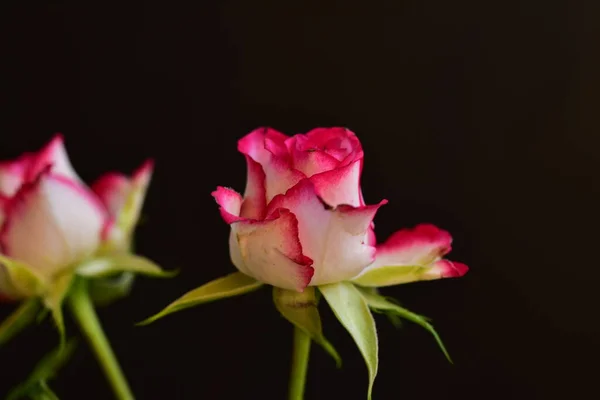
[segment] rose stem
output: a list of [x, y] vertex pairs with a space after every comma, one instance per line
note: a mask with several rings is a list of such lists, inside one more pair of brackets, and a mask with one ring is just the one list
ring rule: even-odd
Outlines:
[[82, 279], [78, 279], [74, 282], [69, 299], [69, 304], [72, 312], [80, 327], [94, 351], [118, 400], [135, 400], [113, 351], [103, 330], [89, 295], [86, 281]]
[[294, 335], [292, 363], [289, 392], [289, 400], [303, 400], [307, 374], [309, 357], [311, 342], [311, 338], [303, 331], [297, 327], [294, 327]]

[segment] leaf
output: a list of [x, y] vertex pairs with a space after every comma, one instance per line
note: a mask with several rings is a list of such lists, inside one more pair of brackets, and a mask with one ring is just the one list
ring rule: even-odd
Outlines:
[[421, 273], [427, 270], [427, 267], [415, 265], [417, 266], [398, 265], [400, 266], [384, 266], [368, 270], [364, 273], [353, 279], [352, 282], [358, 285], [368, 287], [379, 287], [395, 285], [422, 280]]
[[37, 364], [32, 372], [24, 382], [13, 389], [5, 400], [17, 400], [27, 396], [31, 396], [35, 399], [53, 399], [58, 398], [47, 386], [47, 381], [53, 378], [61, 367], [66, 363], [72, 354], [76, 346], [75, 340], [69, 340], [65, 346], [58, 347], [48, 354]]
[[109, 276], [123, 272], [131, 272], [153, 277], [166, 278], [175, 276], [178, 272], [176, 271], [164, 271], [156, 264], [150, 260], [144, 257], [129, 253], [117, 253], [98, 257], [86, 262], [77, 268], [77, 274], [86, 277], [100, 278]]
[[361, 294], [371, 308], [381, 311], [393, 313], [400, 317], [420, 325], [433, 335], [438, 345], [450, 363], [453, 363], [441, 339], [433, 327], [429, 322], [429, 318], [419, 315], [408, 310], [395, 303], [395, 299], [390, 299], [371, 292], [365, 291], [361, 288], [359, 288]]
[[40, 302], [35, 298], [33, 299], [25, 300], [19, 307], [0, 324], [0, 346], [4, 345], [22, 330], [34, 321], [35, 321], [40, 307]]
[[372, 397], [372, 391], [375, 378], [377, 374], [378, 366], [378, 339], [374, 320], [369, 308], [364, 298], [356, 287], [351, 282], [341, 282], [339, 283], [320, 286], [319, 289], [332, 309], [337, 318], [350, 334], [354, 340], [362, 355], [367, 365], [369, 376], [368, 392], [367, 397], [370, 400]]
[[287, 320], [306, 333], [313, 340], [324, 348], [334, 359], [338, 368], [341, 367], [341, 359], [337, 351], [323, 335], [321, 321], [317, 305], [316, 291], [314, 287], [308, 287], [301, 293], [299, 292], [273, 287], [273, 298], [276, 308]]
[[7, 272], [11, 289], [17, 297], [35, 297], [40, 295], [44, 291], [46, 284], [44, 279], [35, 272], [35, 270], [25, 263], [10, 258], [0, 254], [0, 262]]
[[74, 275], [70, 273], [66, 273], [59, 276], [54, 280], [53, 284], [49, 286], [47, 293], [43, 297], [44, 304], [49, 309], [59, 333], [61, 346], [65, 345], [65, 331], [64, 320], [62, 310], [62, 304], [70, 288], [73, 281]]
[[235, 272], [224, 277], [212, 281], [185, 294], [158, 313], [137, 324], [140, 325], [146, 325], [169, 314], [188, 308], [205, 303], [221, 299], [235, 296], [251, 292], [260, 288], [263, 284], [250, 277], [239, 272]]

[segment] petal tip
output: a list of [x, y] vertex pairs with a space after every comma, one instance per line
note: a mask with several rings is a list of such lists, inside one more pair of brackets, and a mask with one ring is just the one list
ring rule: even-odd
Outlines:
[[449, 261], [448, 264], [449, 264], [449, 268], [444, 272], [444, 277], [452, 278], [465, 276], [464, 275], [469, 271], [469, 267], [465, 264], [457, 262]]
[[217, 204], [220, 206], [219, 211], [224, 221], [229, 224], [240, 220], [240, 213], [242, 201], [242, 196], [232, 189], [226, 187], [218, 186], [216, 190], [211, 193]]
[[143, 162], [141, 166], [136, 169], [132, 175], [132, 179], [135, 181], [142, 180], [149, 176], [153, 173], [155, 165], [155, 160], [152, 158], [148, 158]]

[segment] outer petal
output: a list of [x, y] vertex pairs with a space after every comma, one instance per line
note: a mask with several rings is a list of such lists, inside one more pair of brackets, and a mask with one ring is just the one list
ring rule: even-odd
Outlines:
[[335, 207], [341, 204], [347, 204], [357, 207], [362, 205], [362, 198], [360, 184], [360, 180], [362, 169], [363, 159], [360, 158], [346, 166], [311, 176], [310, 179], [313, 183], [319, 196], [328, 204]]
[[0, 230], [5, 220], [5, 210], [8, 204], [9, 200], [10, 199], [0, 194]]
[[304, 174], [292, 168], [289, 157], [283, 157], [283, 148], [286, 136], [270, 128], [259, 128], [247, 135], [238, 142], [238, 150], [252, 159], [261, 165], [265, 174], [265, 180], [266, 202], [268, 203], [275, 196], [284, 192], [303, 178]]
[[117, 228], [123, 230], [126, 235], [130, 234], [139, 220], [140, 215], [146, 195], [147, 190], [152, 176], [154, 163], [153, 160], [146, 160], [133, 174], [131, 179], [122, 174], [114, 172], [108, 173], [101, 177], [92, 185], [92, 189], [102, 201], [107, 209], [110, 216], [116, 220]]
[[130, 191], [127, 198], [122, 212], [119, 219], [119, 225], [129, 234], [133, 231], [139, 220], [146, 195], [152, 176], [154, 168], [154, 160], [146, 160], [132, 175]]
[[28, 169], [32, 158], [31, 154], [24, 154], [16, 160], [0, 163], [0, 195], [4, 195], [9, 197], [15, 194], [23, 183], [25, 182]]
[[92, 184], [91, 188], [97, 195], [107, 209], [110, 215], [114, 217], [119, 214], [124, 205], [128, 193], [130, 189], [130, 183], [128, 178], [123, 174], [115, 172], [109, 172], [100, 177]]
[[60, 134], [56, 134], [50, 142], [36, 154], [33, 158], [27, 174], [27, 180], [33, 180], [47, 167], [51, 164], [53, 175], [63, 176], [64, 177], [79, 182], [83, 182], [74, 170], [68, 157], [64, 144], [64, 137]]
[[376, 261], [353, 280], [357, 284], [365, 286], [388, 286], [422, 280], [429, 280], [450, 277], [458, 277], [463, 275], [469, 270], [466, 265], [445, 260], [441, 258], [450, 251], [452, 239], [449, 233], [429, 224], [421, 224], [412, 229], [404, 229], [397, 232], [377, 248]]
[[240, 212], [242, 204], [242, 198], [240, 194], [229, 188], [219, 186], [216, 191], [212, 192], [212, 194], [220, 208], [219, 210], [224, 221], [228, 224], [241, 220], [240, 216]]
[[[302, 246], [298, 237], [298, 222], [294, 214], [283, 208], [274, 212], [272, 217], [263, 221], [249, 221], [241, 220], [232, 224], [234, 238], [237, 242], [238, 247], [232, 249], [232, 258], [241, 271], [248, 274], [258, 280], [280, 288], [301, 291], [309, 284], [313, 275], [312, 260], [303, 254]], [[239, 263], [243, 264], [242, 269], [238, 265]]]
[[379, 207], [387, 202], [385, 200], [376, 205], [355, 208], [351, 206], [344, 205], [332, 210], [321, 202], [310, 179], [304, 179], [285, 194], [275, 197], [269, 205], [268, 215], [274, 210], [281, 208], [288, 208], [297, 216], [299, 228], [299, 237], [305, 254], [314, 260], [315, 275], [309, 285], [314, 286], [338, 282], [352, 278], [373, 262], [376, 248], [368, 244], [370, 225]]
[[102, 229], [106, 220], [106, 213], [97, 198], [86, 188], [61, 176], [51, 175], [48, 168], [39, 175], [37, 180], [23, 186], [8, 205], [6, 219], [0, 235], [0, 241], [4, 254], [24, 262], [45, 273], [52, 274], [94, 253], [98, 249]]
[[240, 215], [245, 218], [256, 219], [264, 219], [265, 217], [267, 201], [266, 200], [265, 174], [261, 165], [252, 159], [250, 156], [246, 155], [247, 169], [247, 181], [244, 195], [244, 199], [241, 206]]

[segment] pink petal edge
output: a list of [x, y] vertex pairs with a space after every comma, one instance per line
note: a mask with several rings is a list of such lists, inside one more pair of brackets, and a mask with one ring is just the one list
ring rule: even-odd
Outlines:
[[220, 186], [216, 190], [211, 193], [217, 203], [220, 207], [219, 210], [224, 221], [228, 224], [246, 219], [239, 216], [242, 204], [242, 196], [232, 189]]
[[6, 243], [6, 236], [10, 230], [13, 217], [19, 203], [34, 190], [36, 190], [43, 178], [50, 178], [55, 180], [60, 183], [70, 187], [89, 202], [100, 214], [108, 218], [106, 210], [101, 202], [91, 191], [70, 179], [63, 176], [54, 175], [51, 171], [53, 165], [47, 165], [36, 177], [35, 179], [24, 183], [20, 188], [17, 193], [4, 204], [5, 220], [0, 229], [0, 247], [5, 254], [10, 255], [10, 250]]
[[[252, 240], [252, 233], [264, 229], [274, 229], [278, 234], [275, 240], [266, 242], [262, 241], [260, 245], [273, 244], [273, 250], [293, 262], [296, 268], [294, 282], [294, 289], [302, 293], [309, 284], [314, 274], [313, 260], [304, 255], [298, 232], [298, 221], [295, 215], [287, 209], [281, 208], [271, 213], [269, 217], [263, 221], [247, 220], [240, 219], [231, 225], [238, 238], [240, 249], [244, 247], [243, 241]], [[255, 278], [271, 285], [283, 287], [279, 278], [272, 280], [272, 276], [284, 271], [278, 270], [284, 266], [261, 263], [259, 267], [254, 267], [245, 260], [246, 269], [255, 274]], [[268, 257], [269, 251], [258, 250], [254, 255], [261, 257]], [[257, 250], [261, 246], [250, 246], [245, 250], [241, 250], [242, 254]], [[277, 269], [273, 272], [260, 271], [266, 265]], [[276, 245], [283, 246], [280, 250]]]

